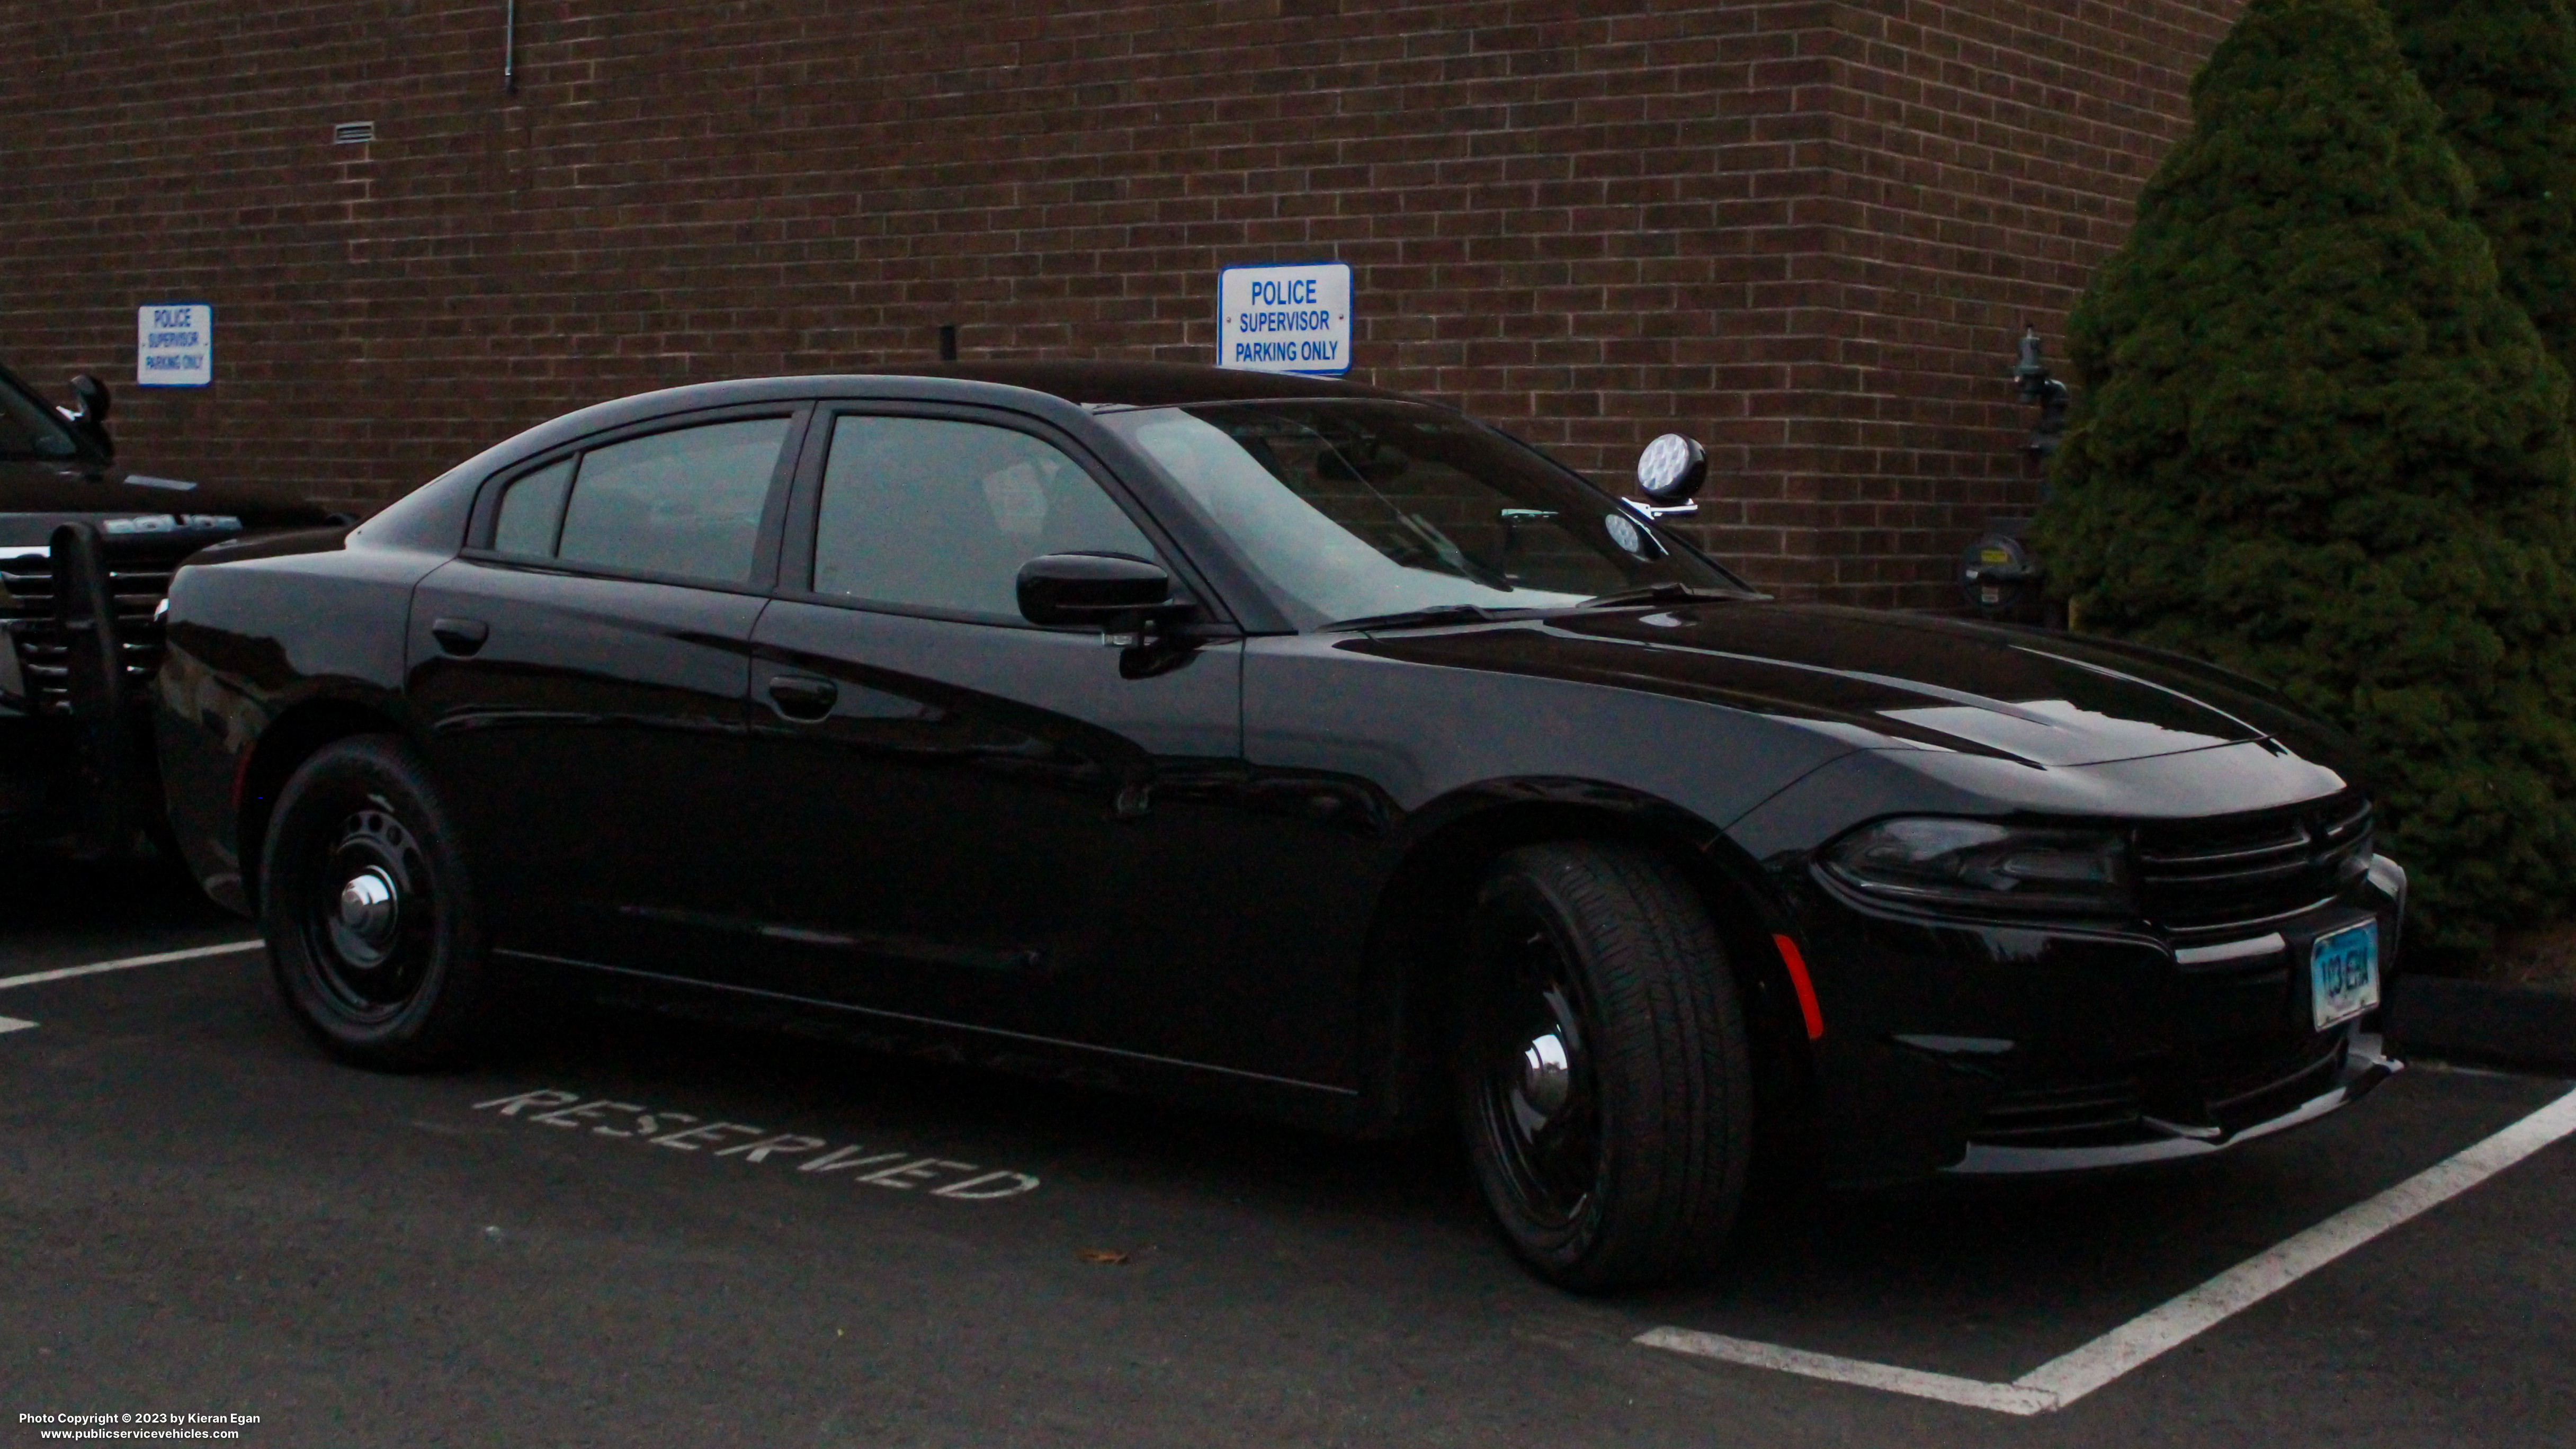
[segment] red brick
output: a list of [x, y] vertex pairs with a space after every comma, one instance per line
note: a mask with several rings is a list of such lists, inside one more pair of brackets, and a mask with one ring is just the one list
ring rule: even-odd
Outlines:
[[[2030, 421], [2003, 379], [2026, 320], [2058, 343], [2067, 306], [2123, 232], [2138, 186], [2186, 123], [2185, 87], [2237, 0], [2031, 5], [2019, 0], [1411, 0], [1112, 0], [1076, 11], [1012, 0], [855, 6], [822, 0], [520, 0], [520, 93], [502, 93], [500, 7], [363, 5], [356, 0], [108, 0], [73, 31], [28, 6], [0, 17], [13, 192], [0, 218], [0, 358], [46, 383], [80, 367], [130, 379], [133, 306], [157, 296], [202, 295], [218, 306], [218, 385], [202, 394], [123, 390], [117, 417], [127, 455], [162, 471], [275, 479], [343, 505], [375, 506], [516, 428], [619, 392], [713, 377], [880, 366], [931, 355], [939, 323], [960, 323], [966, 356], [1210, 357], [1216, 270], [1237, 261], [1338, 255], [1356, 268], [1359, 376], [1471, 406], [1615, 483], [1645, 439], [1673, 427], [1703, 434], [1718, 464], [1700, 531], [1726, 558], [1781, 593], [1881, 604], [1946, 605], [1951, 558], [1989, 513], [2026, 511], [2037, 494], [2016, 449]], [[375, 120], [372, 146], [333, 147], [333, 122]]]

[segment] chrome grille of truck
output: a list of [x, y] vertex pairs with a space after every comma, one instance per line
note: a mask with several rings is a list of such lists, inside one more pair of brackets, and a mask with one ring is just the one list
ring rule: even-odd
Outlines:
[[[16, 652], [32, 709], [44, 715], [70, 714], [68, 644], [58, 619], [50, 554], [21, 552], [0, 558], [0, 629], [5, 629]], [[139, 683], [151, 678], [163, 657], [161, 627], [155, 615], [174, 574], [176, 562], [141, 558], [112, 561], [110, 573], [125, 668], [129, 679]]]

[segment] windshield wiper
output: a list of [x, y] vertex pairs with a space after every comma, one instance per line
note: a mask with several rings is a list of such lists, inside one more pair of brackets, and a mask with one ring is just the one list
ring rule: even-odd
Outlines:
[[1707, 601], [1742, 601], [1748, 596], [1738, 592], [1672, 581], [1663, 581], [1610, 592], [1585, 600], [1580, 607], [1591, 608], [1671, 602]]
[[1378, 630], [1489, 622], [1525, 617], [1540, 611], [1526, 608], [1497, 608], [1468, 604], [1448, 604], [1338, 621], [1322, 626], [1328, 630]]
[[1441, 570], [1489, 588], [1508, 590], [1511, 586], [1509, 581], [1472, 560], [1444, 533], [1426, 519], [1399, 510], [1396, 514], [1399, 524], [1430, 550], [1443, 566]]

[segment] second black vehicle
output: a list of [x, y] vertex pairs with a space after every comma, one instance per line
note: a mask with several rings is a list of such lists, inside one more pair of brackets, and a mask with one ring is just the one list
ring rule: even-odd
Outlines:
[[147, 688], [160, 660], [159, 605], [178, 561], [209, 543], [327, 523], [323, 511], [280, 489], [211, 486], [120, 467], [105, 423], [111, 403], [107, 387], [85, 374], [73, 378], [74, 405], [53, 407], [16, 376], [0, 367], [0, 848], [31, 847], [94, 857], [145, 850], [163, 815], [153, 778]]
[[[263, 921], [284, 995], [313, 1034], [353, 1062], [403, 1068], [451, 1057], [510, 1006], [515, 977], [564, 972], [842, 1022], [869, 1039], [1107, 1086], [1186, 1094], [1365, 1132], [1458, 1119], [1497, 1222], [1538, 1272], [1584, 1290], [1690, 1272], [1722, 1250], [1759, 1141], [1843, 1185], [2124, 1165], [2199, 1156], [2330, 1112], [2388, 1072], [2368, 1024], [2398, 947], [2404, 873], [2373, 850], [2370, 799], [2341, 742], [2259, 686], [2191, 662], [2094, 639], [1765, 600], [1632, 503], [1458, 412], [1361, 386], [1166, 366], [1057, 363], [723, 383], [624, 399], [543, 424], [438, 478], [341, 539], [207, 551], [173, 585], [158, 718], [174, 828], [209, 891]], [[1705, 469], [1696, 445], [1665, 440], [1640, 469], [1668, 505]]]

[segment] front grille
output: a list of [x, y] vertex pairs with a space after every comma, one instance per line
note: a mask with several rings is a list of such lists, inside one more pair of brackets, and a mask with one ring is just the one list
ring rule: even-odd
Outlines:
[[2143, 908], [2150, 919], [2172, 930], [2195, 931], [2258, 923], [2304, 910], [2337, 895], [2357, 859], [2367, 863], [2372, 809], [2367, 799], [2348, 793], [2293, 809], [2141, 827], [2137, 839], [2136, 861]]
[[2344, 1032], [2337, 1030], [2300, 1038], [2260, 1037], [2208, 1044], [2113, 1071], [2091, 1070], [2061, 1075], [2043, 1066], [2015, 1082], [1990, 1102], [1969, 1137], [1976, 1143], [1998, 1146], [2065, 1148], [2148, 1141], [2168, 1135], [2168, 1130], [2149, 1121], [2217, 1128], [2231, 1134], [2284, 1115], [2332, 1088], [2339, 1077], [2348, 1043]]
[[1973, 1137], [1979, 1142], [2001, 1145], [2078, 1145], [2135, 1136], [2143, 1110], [2142, 1082], [2133, 1074], [2074, 1081], [2049, 1082], [2010, 1089], [1990, 1103]]
[[[16, 648], [32, 709], [41, 714], [68, 715], [72, 709], [69, 693], [69, 647], [57, 613], [55, 585], [50, 555], [21, 553], [0, 561], [0, 625]], [[170, 585], [177, 560], [141, 556], [129, 558], [111, 555], [110, 572], [123, 660], [128, 679], [139, 684], [156, 673], [162, 658], [162, 632], [155, 614]]]
[[2235, 1049], [2203, 1049], [2198, 1086], [2211, 1118], [2234, 1131], [2288, 1112], [2330, 1089], [2339, 1075], [2348, 1043], [2344, 1031], [2330, 1030], [2286, 1047], [2276, 1041], [2247, 1043]]

